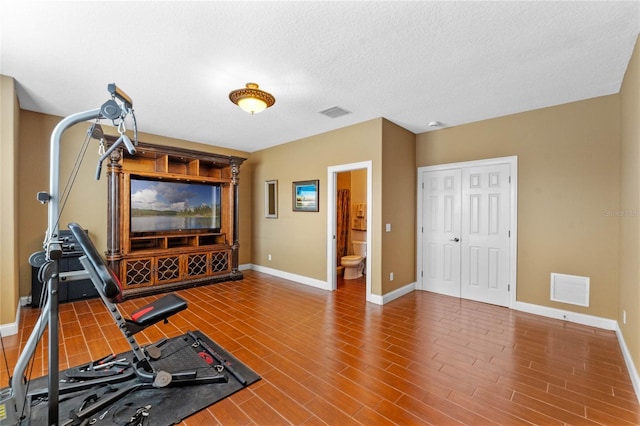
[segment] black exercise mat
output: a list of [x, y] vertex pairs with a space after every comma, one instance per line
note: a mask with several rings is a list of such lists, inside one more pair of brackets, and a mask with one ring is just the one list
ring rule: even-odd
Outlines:
[[[133, 391], [89, 418], [90, 424], [103, 425], [126, 425], [140, 408], [148, 413], [142, 425], [170, 425], [178, 423], [187, 417], [225, 398], [259, 380], [261, 377], [215, 342], [199, 331], [191, 333], [201, 340], [204, 344], [196, 348], [192, 347], [194, 340], [188, 333], [161, 343], [162, 357], [152, 363], [156, 368], [174, 374], [183, 371], [196, 371], [199, 377], [217, 376], [219, 373], [215, 366], [220, 364], [202, 347], [208, 345], [210, 349], [226, 361], [226, 368], [222, 372], [229, 380], [225, 383], [216, 383], [192, 385], [169, 386], [162, 388], [141, 389]], [[81, 405], [84, 400], [93, 396], [104, 397], [125, 387], [143, 383], [139, 378], [134, 378], [111, 385], [100, 385], [79, 392], [59, 395], [59, 424], [63, 425]], [[30, 425], [47, 425], [48, 407], [46, 398], [47, 376], [32, 380], [29, 393], [32, 397], [32, 411]], [[134, 355], [130, 352], [117, 355], [117, 359], [125, 358], [130, 361]], [[230, 374], [229, 365], [237, 374]], [[63, 370], [59, 375], [62, 380], [65, 376]], [[244, 385], [237, 377], [247, 381]], [[43, 393], [32, 389], [45, 389]]]

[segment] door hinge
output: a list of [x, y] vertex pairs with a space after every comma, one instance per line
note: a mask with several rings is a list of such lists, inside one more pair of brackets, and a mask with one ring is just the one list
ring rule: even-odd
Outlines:
[[509, 176], [508, 179], [509, 184], [511, 184], [511, 176]]
[[508, 292], [510, 292], [510, 284], [508, 284]]
[[420, 276], [423, 277], [423, 271], [420, 271]]
[[509, 229], [508, 234], [508, 238], [512, 237], [511, 236], [511, 232]]

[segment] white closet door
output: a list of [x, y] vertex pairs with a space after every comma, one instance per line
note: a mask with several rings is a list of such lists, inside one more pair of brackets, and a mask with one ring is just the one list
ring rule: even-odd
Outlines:
[[510, 230], [511, 212], [510, 163], [471, 166], [422, 172], [422, 216], [422, 277], [424, 289], [442, 294], [509, 307], [510, 295]]
[[510, 166], [505, 164], [463, 168], [461, 247], [461, 297], [464, 298], [509, 307], [510, 247], [509, 243], [510, 221]]
[[424, 214], [422, 248], [423, 257], [422, 261], [424, 289], [430, 291], [452, 296], [460, 297], [460, 240], [461, 179], [462, 173], [460, 168], [442, 171], [425, 172], [423, 176], [423, 203], [422, 210]]

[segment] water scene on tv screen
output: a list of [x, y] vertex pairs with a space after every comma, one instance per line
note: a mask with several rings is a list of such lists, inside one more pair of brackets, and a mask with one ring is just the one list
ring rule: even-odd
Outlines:
[[220, 186], [215, 186], [198, 184], [131, 179], [131, 232], [142, 232], [200, 229], [220, 229]]

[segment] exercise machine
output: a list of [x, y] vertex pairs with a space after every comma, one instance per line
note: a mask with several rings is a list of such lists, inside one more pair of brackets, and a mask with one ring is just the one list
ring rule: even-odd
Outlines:
[[[109, 394], [76, 410], [64, 425], [69, 425], [83, 421], [108, 407], [128, 393], [142, 389], [192, 385], [211, 383], [226, 383], [229, 379], [223, 372], [210, 368], [207, 374], [202, 374], [202, 370], [183, 370], [171, 373], [157, 368], [153, 361], [162, 358], [162, 347], [168, 339], [163, 339], [144, 348], [137, 343], [135, 334], [160, 321], [167, 322], [169, 317], [187, 308], [187, 302], [176, 294], [170, 293], [132, 312], [129, 319], [124, 318], [116, 304], [122, 297], [121, 287], [117, 278], [108, 267], [90, 239], [79, 224], [71, 222], [68, 226], [85, 254], [80, 260], [95, 286], [107, 309], [129, 344], [133, 358], [130, 362], [126, 359], [111, 360], [117, 356], [112, 354], [100, 360], [65, 371], [66, 378], [73, 378], [77, 381], [64, 386], [65, 393], [90, 386], [118, 383], [127, 379], [132, 375], [126, 371], [130, 368], [137, 379]], [[227, 367], [231, 375], [236, 371], [231, 367]]]
[[[135, 334], [187, 308], [187, 302], [175, 294], [170, 293], [137, 310], [127, 319], [121, 314], [116, 304], [123, 298], [118, 278], [110, 270], [86, 233], [76, 222], [68, 225], [85, 254], [80, 259], [85, 271], [60, 272], [59, 261], [62, 256], [62, 244], [59, 230], [60, 208], [64, 205], [65, 195], [60, 195], [59, 186], [60, 142], [65, 129], [83, 121], [96, 120], [88, 133], [87, 142], [91, 138], [100, 139], [101, 148], [96, 177], [100, 178], [102, 162], [121, 144], [133, 155], [137, 144], [137, 127], [131, 98], [114, 84], [108, 84], [107, 89], [111, 96], [100, 108], [74, 114], [63, 119], [53, 130], [50, 143], [50, 192], [38, 192], [37, 199], [44, 204], [48, 204], [48, 226], [44, 240], [45, 258], [41, 263], [40, 276], [46, 284], [47, 295], [39, 317], [15, 366], [9, 388], [0, 390], [0, 426], [31, 424], [31, 397], [45, 398], [48, 406], [47, 425], [59, 425], [59, 396], [120, 383], [126, 384], [100, 398], [92, 398], [73, 410], [62, 424], [66, 425], [87, 424], [90, 417], [129, 393], [142, 389], [225, 382], [229, 379], [222, 371], [214, 370], [207, 374], [195, 371], [168, 372], [155, 366], [154, 360], [161, 358], [164, 340], [144, 348], [136, 342]], [[131, 359], [117, 359], [113, 353], [97, 361], [67, 370], [63, 373], [64, 379], [60, 380], [58, 349], [59, 310], [58, 287], [60, 279], [71, 281], [90, 278], [109, 312], [131, 347]], [[48, 330], [48, 362], [49, 370], [46, 389], [28, 391], [29, 380], [25, 373], [47, 326]], [[101, 129], [98, 123], [102, 119], [110, 119], [121, 135], [108, 149], [104, 149]], [[133, 122], [134, 142], [127, 136], [125, 122], [129, 119]], [[75, 172], [80, 165], [77, 161]]]

